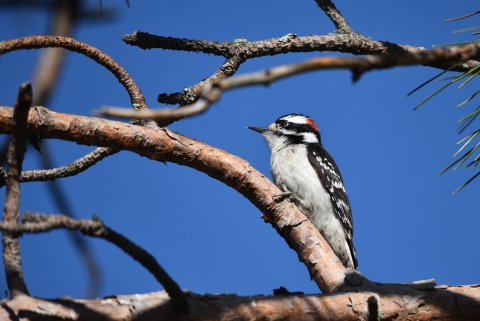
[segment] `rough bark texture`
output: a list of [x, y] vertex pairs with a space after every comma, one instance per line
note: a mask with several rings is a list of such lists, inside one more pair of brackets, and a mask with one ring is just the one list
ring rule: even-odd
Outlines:
[[[191, 167], [207, 174], [233, 188], [250, 200], [265, 216], [268, 221], [274, 226], [299, 255], [300, 260], [306, 264], [312, 277], [322, 290], [327, 293], [332, 291], [344, 282], [344, 269], [340, 262], [318, 231], [294, 204], [287, 201], [275, 202], [271, 196], [282, 193], [275, 185], [244, 160], [224, 151], [166, 129], [154, 129], [92, 117], [88, 117], [56, 113], [42, 107], [33, 107], [30, 113], [27, 133], [40, 135], [45, 138], [56, 138], [76, 142], [80, 144], [110, 147], [117, 149], [128, 150], [158, 161], [167, 161]], [[13, 108], [0, 107], [0, 133], [10, 133], [12, 126]]]
[[[14, 110], [12, 108], [12, 131], [10, 137], [8, 151], [8, 168], [6, 178], [6, 193], [3, 216], [3, 221], [10, 223], [17, 223], [19, 217], [20, 195], [20, 175], [22, 171], [22, 165], [26, 148], [26, 133], [28, 114], [32, 101], [32, 88], [29, 82], [21, 84]], [[23, 275], [18, 237], [9, 233], [2, 233], [3, 255], [3, 259], [8, 287], [12, 298], [21, 294], [29, 294], [24, 280]]]
[[18, 297], [14, 300], [4, 303], [0, 309], [0, 320], [7, 320], [11, 318], [17, 320], [133, 320], [161, 321], [166, 320], [305, 320], [423, 320], [476, 320], [480, 314], [480, 294], [479, 285], [449, 287], [445, 286], [425, 291], [418, 290], [406, 285], [394, 284], [373, 285], [363, 288], [358, 286], [354, 292], [322, 295], [253, 296], [243, 297], [232, 294], [224, 294], [214, 295], [185, 292], [190, 310], [180, 316], [165, 291], [155, 293], [136, 295], [115, 296], [94, 300], [73, 300], [69, 298], [50, 300], [45, 300], [24, 296]]

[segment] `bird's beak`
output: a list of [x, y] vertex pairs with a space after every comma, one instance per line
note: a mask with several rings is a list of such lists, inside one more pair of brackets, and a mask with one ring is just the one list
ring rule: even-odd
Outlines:
[[276, 129], [276, 125], [277, 124], [273, 123], [266, 128], [255, 127], [251, 127], [247, 126], [247, 128], [253, 130], [262, 134], [267, 131], [277, 130]]
[[266, 128], [254, 127], [247, 126], [247, 128], [257, 132], [261, 133], [261, 134], [270, 129]]

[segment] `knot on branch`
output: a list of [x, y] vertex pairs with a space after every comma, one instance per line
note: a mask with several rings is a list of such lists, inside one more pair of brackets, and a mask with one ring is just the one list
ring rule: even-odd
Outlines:
[[192, 88], [185, 88], [182, 92], [172, 93], [171, 94], [167, 93], [162, 93], [158, 95], [157, 101], [164, 104], [174, 105], [177, 104], [184, 105], [188, 105], [193, 103], [198, 99], [196, 94]]

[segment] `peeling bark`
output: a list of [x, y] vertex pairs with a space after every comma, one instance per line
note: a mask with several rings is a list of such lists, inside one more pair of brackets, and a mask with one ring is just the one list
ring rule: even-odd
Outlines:
[[409, 285], [391, 284], [384, 284], [356, 288], [356, 292], [352, 292], [323, 295], [242, 296], [231, 294], [212, 295], [208, 294], [197, 294], [184, 291], [190, 308], [189, 312], [179, 315], [165, 291], [146, 294], [115, 296], [94, 300], [74, 300], [69, 298], [46, 300], [24, 296], [20, 296], [11, 301], [4, 303], [0, 309], [0, 320], [6, 320], [16, 315], [21, 320], [57, 320], [61, 318], [65, 320], [129, 320], [133, 321], [152, 320], [231, 320], [341, 320], [345, 321], [358, 320], [476, 320], [480, 314], [480, 285], [462, 286], [444, 286], [424, 291], [416, 289]]
[[[325, 294], [333, 291], [343, 284], [345, 269], [318, 231], [306, 217], [290, 201], [277, 202], [271, 197], [282, 192], [273, 183], [244, 160], [225, 151], [187, 137], [166, 128], [155, 129], [98, 118], [64, 114], [50, 111], [43, 107], [34, 107], [29, 115], [27, 133], [40, 135], [44, 138], [55, 138], [87, 145], [93, 145], [131, 151], [154, 160], [172, 162], [199, 170], [235, 189], [249, 200], [264, 214], [267, 221], [272, 224], [287, 242], [298, 254], [300, 259], [307, 267], [311, 276]], [[13, 108], [0, 107], [0, 133], [10, 133], [12, 126]]]

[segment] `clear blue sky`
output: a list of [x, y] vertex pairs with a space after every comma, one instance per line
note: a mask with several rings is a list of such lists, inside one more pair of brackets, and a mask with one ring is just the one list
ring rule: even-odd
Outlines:
[[[382, 282], [407, 282], [434, 277], [439, 284], [477, 284], [480, 278], [478, 195], [480, 178], [454, 197], [450, 194], [474, 173], [463, 169], [437, 178], [437, 173], [451, 162], [461, 136], [456, 133], [457, 120], [473, 110], [478, 101], [460, 108], [455, 106], [478, 89], [474, 81], [459, 91], [452, 88], [413, 113], [413, 107], [437, 87], [436, 83], [408, 98], [406, 93], [439, 71], [426, 67], [408, 67], [368, 73], [354, 85], [347, 71], [316, 72], [280, 81], [268, 87], [250, 88], [229, 92], [206, 114], [176, 123], [170, 128], [246, 159], [257, 169], [269, 176], [269, 150], [262, 137], [244, 127], [268, 125], [281, 115], [293, 112], [306, 113], [316, 120], [325, 145], [340, 166], [352, 205], [355, 225], [354, 239], [361, 271], [372, 280]], [[202, 293], [270, 294], [275, 287], [284, 286], [293, 291], [318, 292], [305, 267], [276, 231], [260, 218], [261, 212], [232, 189], [191, 168], [151, 161], [129, 152], [122, 152], [103, 161], [84, 173], [60, 182], [79, 217], [89, 218], [96, 213], [108, 225], [150, 251], [182, 288]], [[282, 37], [287, 33], [324, 35], [335, 32], [334, 26], [313, 1], [182, 1], [132, 1], [130, 10], [123, 1], [103, 1], [105, 7], [114, 6], [119, 12], [118, 19], [110, 23], [80, 24], [73, 37], [105, 51], [126, 68], [145, 94], [149, 107], [159, 107], [156, 97], [159, 93], [179, 91], [214, 73], [225, 58], [202, 54], [156, 50], [146, 51], [123, 44], [120, 36], [139, 30], [165, 36], [222, 41], [244, 38], [258, 40]], [[473, 40], [469, 33], [453, 35], [452, 31], [477, 24], [477, 18], [450, 24], [443, 20], [479, 10], [473, 2], [419, 1], [343, 1], [335, 2], [354, 30], [374, 39], [429, 48], [435, 44]], [[26, 281], [31, 293], [39, 297], [82, 296], [87, 282], [85, 270], [65, 230], [39, 235], [26, 235], [21, 238], [21, 250]], [[86, 115], [103, 105], [129, 106], [128, 94], [110, 73], [85, 57], [70, 52], [55, 97], [47, 107], [59, 112]], [[160, 290], [160, 286], [148, 272], [117, 248], [101, 240], [88, 238], [103, 271], [102, 295], [141, 293]], [[13, 105], [20, 83], [31, 79], [39, 50], [8, 53], [0, 58], [0, 105]], [[0, 39], [47, 33], [50, 16], [41, 10], [17, 11], [4, 9], [0, 14]], [[58, 213], [43, 182], [22, 184], [21, 210], [49, 213]], [[317, 56], [339, 55], [333, 52], [283, 55], [254, 59], [242, 65], [239, 74]], [[51, 145], [57, 166], [65, 165], [94, 149], [55, 140]], [[31, 147], [25, 159], [25, 169], [36, 169], [41, 164]], [[0, 291], [6, 288], [4, 277], [0, 277]], [[90, 6], [98, 8], [98, 1], [89, 1]]]

